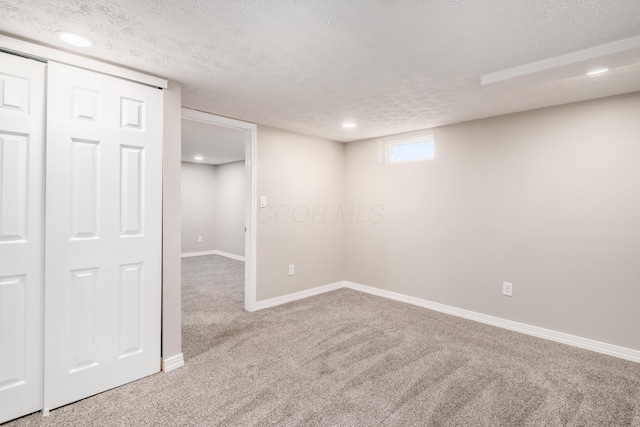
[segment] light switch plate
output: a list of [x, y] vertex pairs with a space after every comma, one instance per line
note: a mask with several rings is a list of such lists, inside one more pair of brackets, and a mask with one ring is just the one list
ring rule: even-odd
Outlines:
[[503, 282], [503, 295], [512, 297], [513, 285], [513, 284], [508, 282]]

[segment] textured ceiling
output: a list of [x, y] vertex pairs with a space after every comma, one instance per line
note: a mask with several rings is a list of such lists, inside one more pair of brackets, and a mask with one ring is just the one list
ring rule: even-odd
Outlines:
[[[216, 165], [245, 160], [245, 140], [247, 135], [245, 130], [232, 129], [220, 126], [184, 119], [182, 121], [182, 161], [186, 162], [203, 163]], [[194, 156], [203, 156], [203, 161], [195, 161]]]
[[[362, 139], [552, 105], [640, 90], [640, 71], [633, 63], [596, 78], [573, 77], [515, 85], [480, 86], [480, 76], [629, 37], [640, 36], [640, 0], [273, 0], [0, 0], [0, 31], [55, 46], [54, 32], [62, 29], [86, 34], [97, 43], [86, 54], [183, 83], [183, 106], [341, 141]], [[346, 130], [339, 125], [346, 120], [357, 122], [357, 128]]]

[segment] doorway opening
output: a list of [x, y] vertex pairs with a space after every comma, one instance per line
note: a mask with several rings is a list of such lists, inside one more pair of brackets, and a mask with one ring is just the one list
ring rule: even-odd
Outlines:
[[256, 138], [257, 128], [254, 124], [186, 108], [182, 108], [182, 248], [182, 257], [214, 255], [231, 260], [244, 261], [244, 310], [254, 311], [256, 302], [256, 226], [257, 220], [256, 201]]

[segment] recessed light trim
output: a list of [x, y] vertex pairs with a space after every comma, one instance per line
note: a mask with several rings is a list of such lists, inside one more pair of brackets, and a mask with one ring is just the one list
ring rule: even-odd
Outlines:
[[197, 155], [195, 157], [194, 155], [194, 160], [199, 161], [203, 160], [203, 156]]
[[602, 69], [598, 69], [590, 71], [586, 74], [591, 76], [593, 75], [596, 75], [604, 73], [610, 70], [608, 69], [610, 68], [600, 68]]
[[356, 126], [356, 124], [354, 123], [343, 123], [342, 126], [344, 128], [355, 128]]
[[60, 31], [55, 33], [58, 38], [65, 43], [75, 47], [79, 47], [84, 48], [91, 47], [94, 43], [88, 38], [84, 36], [74, 33], [66, 31]]

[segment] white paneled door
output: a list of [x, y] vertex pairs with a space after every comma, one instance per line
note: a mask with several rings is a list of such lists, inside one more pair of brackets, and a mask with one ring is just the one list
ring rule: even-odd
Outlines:
[[[162, 92], [158, 89], [49, 61], [47, 85], [48, 106], [47, 110], [45, 312], [45, 348], [44, 411], [49, 410], [160, 371], [161, 255], [161, 175]], [[16, 271], [7, 277], [20, 277]]]
[[0, 423], [42, 408], [42, 375], [43, 269], [44, 265], [43, 250], [43, 194], [45, 82], [45, 64], [40, 62], [0, 52]]

